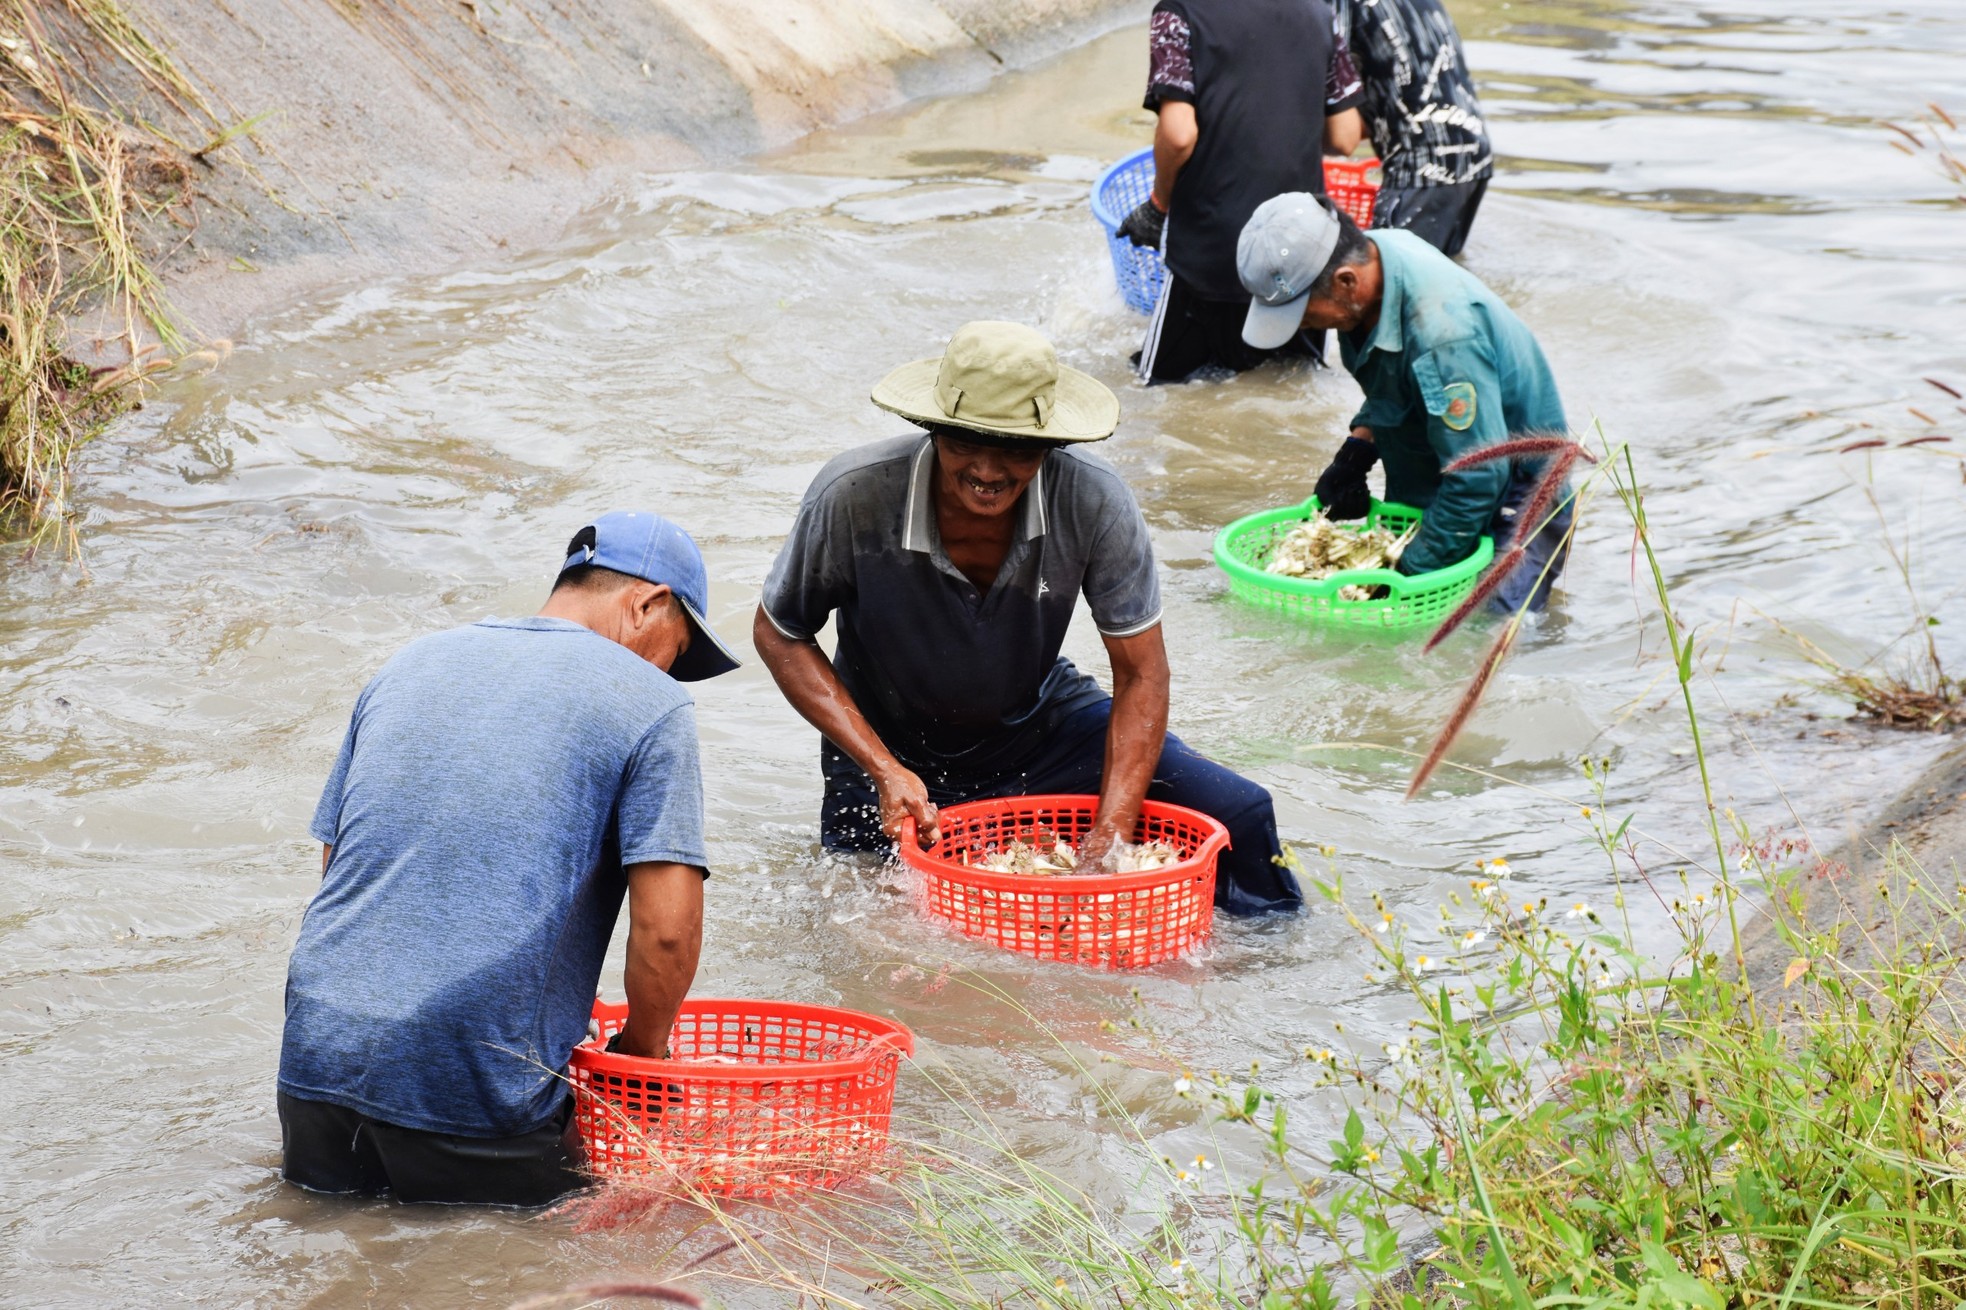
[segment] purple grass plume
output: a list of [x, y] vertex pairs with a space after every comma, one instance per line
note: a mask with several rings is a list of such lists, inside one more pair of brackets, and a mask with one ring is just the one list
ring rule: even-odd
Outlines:
[[700, 1295], [669, 1283], [631, 1277], [589, 1283], [568, 1287], [560, 1291], [532, 1297], [513, 1306], [511, 1310], [555, 1310], [559, 1307], [579, 1306], [610, 1298], [640, 1298], [700, 1310], [707, 1304]]
[[1480, 448], [1461, 455], [1443, 467], [1442, 473], [1461, 472], [1499, 459], [1553, 456], [1573, 451], [1586, 462], [1595, 463], [1595, 458], [1578, 443], [1567, 436], [1551, 436], [1519, 437]]
[[1574, 446], [1551, 460], [1524, 507], [1517, 515], [1508, 544], [1512, 551], [1521, 550], [1541, 527], [1552, 508], [1582, 450]]
[[1490, 680], [1510, 650], [1519, 626], [1518, 620], [1511, 618], [1503, 627], [1480, 667], [1463, 692], [1428, 752], [1416, 770], [1405, 793], [1405, 799], [1410, 800], [1428, 780], [1453, 744], [1479, 704]]
[[1538, 530], [1578, 460], [1595, 463], [1594, 457], [1580, 444], [1566, 437], [1525, 437], [1488, 446], [1461, 456], [1444, 467], [1443, 472], [1463, 471], [1499, 459], [1514, 457], [1552, 456], [1515, 522], [1503, 557], [1491, 565], [1475, 588], [1451, 611], [1424, 644], [1423, 653], [1430, 652], [1488, 600], [1514, 570], [1524, 562], [1526, 541]]
[[1523, 561], [1526, 551], [1518, 545], [1492, 565], [1469, 593], [1428, 638], [1422, 649], [1424, 653], [1429, 653], [1450, 634], [1470, 615], [1480, 608]]
[[[1473, 589], [1429, 637], [1422, 652], [1430, 652], [1484, 604], [1526, 559], [1526, 545], [1550, 512], [1572, 469], [1580, 461], [1597, 462], [1582, 445], [1567, 438], [1526, 437], [1489, 446], [1452, 461], [1443, 471], [1458, 471], [1503, 458], [1540, 456], [1551, 457], [1512, 527], [1505, 555], [1493, 564]], [[1519, 620], [1512, 616], [1501, 630], [1409, 783], [1405, 798], [1410, 800], [1431, 776], [1477, 708], [1493, 676], [1509, 652], [1519, 628]]]

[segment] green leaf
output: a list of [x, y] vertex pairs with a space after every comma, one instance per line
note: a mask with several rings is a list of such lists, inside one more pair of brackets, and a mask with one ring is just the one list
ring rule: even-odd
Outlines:
[[1364, 1237], [1362, 1251], [1362, 1262], [1367, 1272], [1377, 1274], [1391, 1273], [1401, 1262], [1396, 1232], [1381, 1217], [1369, 1215], [1363, 1219]]

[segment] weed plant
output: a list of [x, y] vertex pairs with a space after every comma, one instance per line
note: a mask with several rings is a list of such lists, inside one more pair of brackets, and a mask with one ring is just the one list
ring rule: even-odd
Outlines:
[[[1744, 819], [1714, 805], [1693, 685], [1698, 636], [1675, 616], [1630, 453], [1608, 448], [1590, 476], [1629, 516], [1680, 687], [1714, 857], [1649, 868], [1633, 820], [1606, 811], [1606, 760], [1580, 762], [1606, 879], [1601, 900], [1558, 907], [1517, 893], [1504, 860], [1483, 861], [1433, 923], [1410, 923], [1374, 896], [1358, 897], [1331, 861], [1314, 884], [1367, 948], [1374, 983], [1396, 983], [1412, 1016], [1401, 1039], [1363, 1050], [1340, 1031], [1302, 1056], [1342, 1112], [1322, 1149], [1303, 1142], [1290, 1102], [1250, 1077], [1168, 1066], [1172, 1092], [1208, 1114], [1216, 1159], [1163, 1160], [1107, 1080], [1083, 1070], [1103, 1118], [1137, 1161], [1138, 1179], [1123, 1202], [1097, 1196], [1029, 1157], [961, 1085], [917, 1065], [940, 1092], [936, 1122], [903, 1127], [892, 1168], [838, 1194], [780, 1206], [731, 1207], [699, 1194], [693, 1213], [725, 1242], [716, 1277], [793, 1293], [814, 1306], [1008, 1306], [1319, 1310], [1340, 1306], [1614, 1310], [1955, 1306], [1966, 1299], [1966, 1062], [1954, 945], [1966, 920], [1955, 879], [1938, 885], [1901, 852], [1837, 923], [1810, 923], [1798, 885], [1812, 859], [1801, 844], [1755, 837]], [[1788, 965], [1757, 988], [1746, 967], [1743, 920], [1768, 916]], [[1670, 923], [1670, 949], [1641, 946], [1631, 906], [1651, 897]]]

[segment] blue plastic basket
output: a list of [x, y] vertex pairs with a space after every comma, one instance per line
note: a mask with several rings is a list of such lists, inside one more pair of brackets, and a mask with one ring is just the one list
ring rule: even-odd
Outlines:
[[1127, 157], [1105, 170], [1094, 186], [1091, 199], [1092, 212], [1104, 229], [1118, 286], [1127, 304], [1139, 313], [1151, 313], [1160, 296], [1164, 278], [1164, 267], [1159, 250], [1138, 246], [1118, 234], [1118, 226], [1130, 212], [1149, 196], [1154, 176], [1153, 150], [1149, 148]]
[[[1127, 304], [1140, 313], [1152, 313], [1160, 296], [1164, 278], [1164, 264], [1158, 250], [1137, 246], [1117, 234], [1119, 223], [1148, 196], [1155, 178], [1152, 148], [1130, 155], [1107, 169], [1093, 186], [1091, 211], [1104, 228], [1118, 286]], [[1379, 159], [1324, 160], [1324, 181], [1326, 193], [1352, 216], [1360, 228], [1370, 228], [1379, 185]]]

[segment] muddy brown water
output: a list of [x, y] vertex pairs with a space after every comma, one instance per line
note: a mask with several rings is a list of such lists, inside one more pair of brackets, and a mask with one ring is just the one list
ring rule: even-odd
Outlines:
[[[1425, 941], [1440, 904], [1480, 858], [1507, 856], [1526, 895], [1605, 901], [1606, 870], [1579, 815], [1581, 753], [1612, 759], [1611, 809], [1636, 812], [1661, 887], [1702, 850], [1697, 790], [1673, 687], [1614, 506], [1594, 504], [1562, 600], [1496, 684], [1449, 769], [1412, 804], [1398, 802], [1408, 770], [1478, 655], [1473, 634], [1440, 651], [1310, 632], [1229, 601], [1208, 557], [1211, 534], [1232, 516], [1306, 493], [1356, 394], [1343, 376], [1276, 367], [1234, 381], [1141, 391], [1123, 364], [1144, 323], [1118, 301], [1084, 197], [1101, 164], [1143, 144], [1141, 31], [1127, 29], [968, 97], [922, 104], [730, 170], [660, 176], [578, 218], [560, 243], [509, 262], [349, 292], [264, 323], [220, 370], [175, 382], [88, 452], [86, 567], [9, 562], [0, 597], [0, 1302], [10, 1305], [498, 1305], [598, 1273], [658, 1267], [677, 1229], [580, 1237], [558, 1220], [318, 1200], [280, 1185], [272, 1094], [285, 959], [318, 867], [304, 828], [356, 690], [393, 649], [425, 631], [535, 607], [572, 525], [610, 505], [656, 506], [693, 528], [710, 556], [715, 622], [738, 636], [807, 478], [833, 452], [897, 430], [864, 399], [871, 381], [974, 316], [1033, 321], [1122, 395], [1127, 418], [1108, 452], [1138, 491], [1163, 562], [1178, 732], [1272, 787], [1290, 840], [1330, 844], [1356, 893], [1381, 892]], [[1914, 543], [1922, 598], [1957, 614], [1965, 418], [1922, 375], [1965, 384], [1966, 221], [1928, 164], [1897, 152], [1870, 120], [1966, 99], [1966, 17], [1936, 0], [1857, 17], [1820, 1], [1457, 6], [1495, 119], [1503, 166], [1466, 258], [1541, 334], [1574, 419], [1633, 443], [1684, 615], [1701, 633], [1701, 704], [1722, 795], [1754, 823], [1833, 842], [1934, 755], [1936, 743], [1847, 726], [1753, 610], [1860, 657], [1904, 630], [1909, 615], [1866, 492]], [[897, 1016], [918, 1032], [924, 1061], [958, 1074], [1019, 1147], [1118, 1207], [1140, 1172], [1125, 1135], [1096, 1116], [1090, 1083], [1104, 1080], [1139, 1117], [1154, 1149], [1185, 1159], [1208, 1134], [1144, 1038], [1101, 1030], [1140, 993], [1174, 1055], [1204, 1069], [1264, 1062], [1310, 1143], [1324, 1139], [1334, 1105], [1311, 1093], [1297, 1053], [1340, 1022], [1363, 1050], [1396, 1037], [1407, 1015], [1327, 907], [1269, 924], [1224, 923], [1204, 955], [1133, 978], [1043, 967], [962, 944], [917, 919], [892, 873], [817, 855], [815, 743], [755, 665], [699, 690], [715, 868], [700, 991], [841, 1003]], [[1064, 1043], [966, 987], [934, 985], [945, 965], [1005, 988]], [[1961, 444], [1838, 457], [1836, 445], [1934, 433]], [[925, 1077], [906, 1077], [903, 1116], [939, 1114]], [[1103, 673], [1095, 633], [1081, 627], [1068, 650]]]

